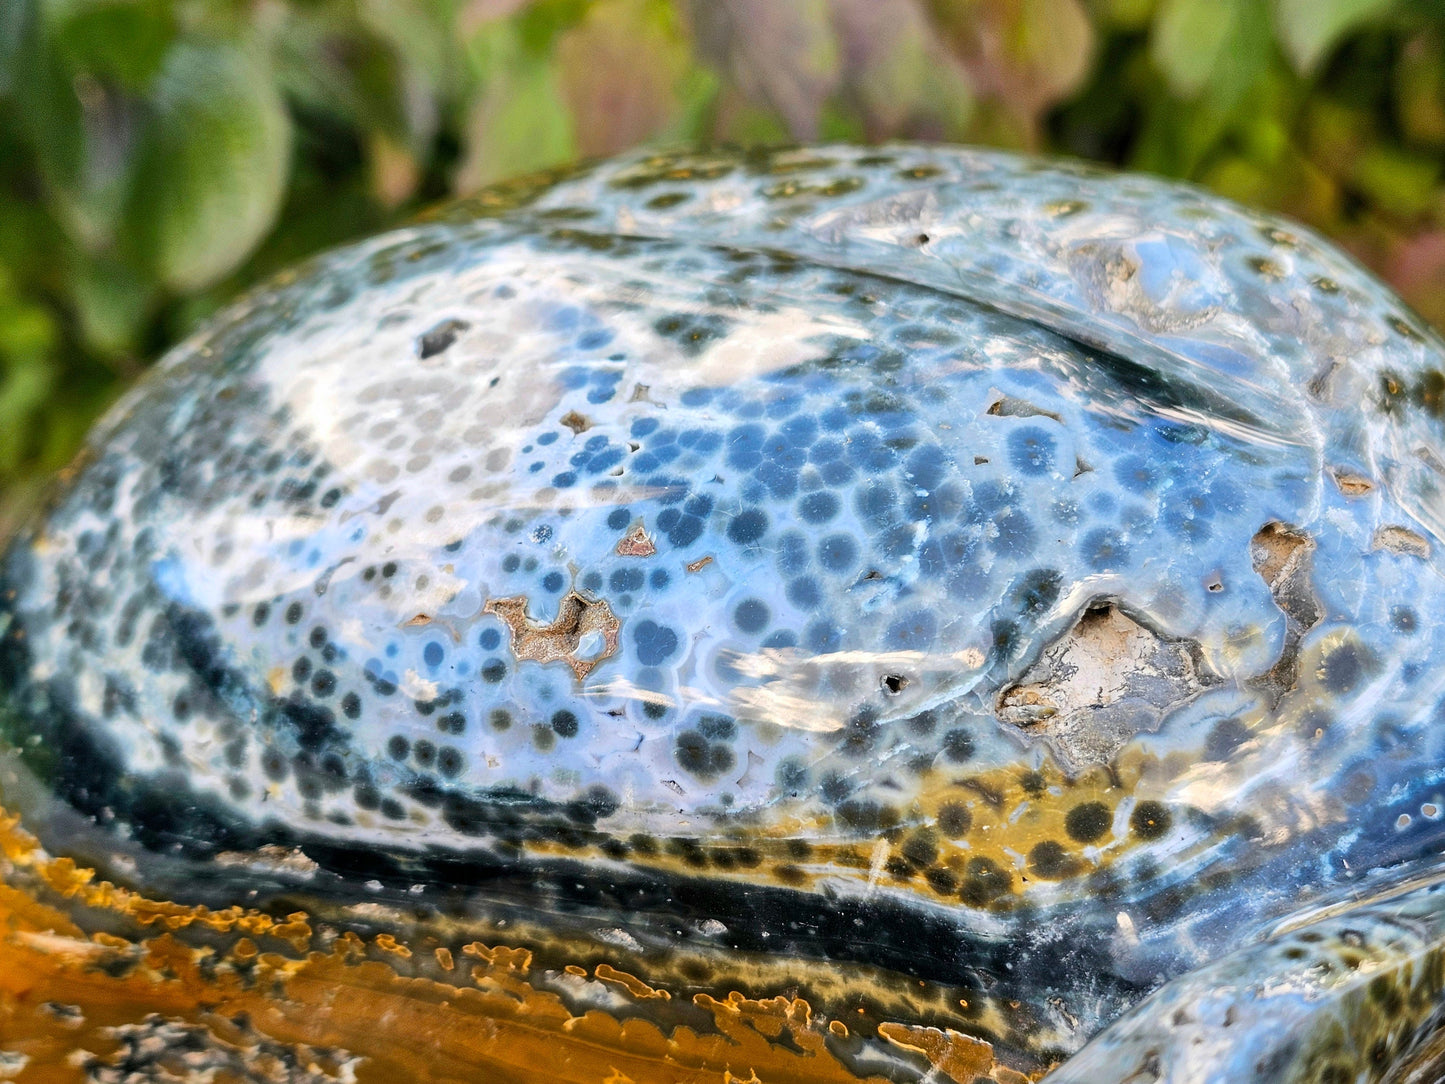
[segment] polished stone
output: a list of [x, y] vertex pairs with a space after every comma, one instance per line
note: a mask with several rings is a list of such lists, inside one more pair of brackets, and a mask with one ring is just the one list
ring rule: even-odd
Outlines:
[[[1444, 653], [1445, 345], [1349, 259], [1303, 230], [1177, 184], [971, 150], [899, 146], [635, 157], [496, 191], [283, 276], [175, 350], [100, 425], [83, 460], [0, 565], [0, 729], [9, 744], [0, 797], [20, 819], [5, 880], [85, 943], [157, 955], [152, 907], [173, 917], [152, 985], [117, 966], [106, 1041], [225, 1060], [235, 1051], [308, 1050], [337, 1073], [542, 1080], [792, 1079], [1021, 1079], [1062, 1063], [1056, 1080], [1373, 1079], [1423, 1056], [1441, 995]], [[215, 1003], [244, 1006], [245, 1025], [207, 1023]], [[69, 857], [96, 877], [66, 895]]]

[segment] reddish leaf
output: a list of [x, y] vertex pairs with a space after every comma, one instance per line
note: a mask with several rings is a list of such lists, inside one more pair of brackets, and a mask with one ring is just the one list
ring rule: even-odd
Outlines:
[[395, 208], [413, 195], [420, 180], [420, 165], [411, 150], [383, 132], [375, 132], [369, 142], [371, 173], [371, 190], [375, 199], [388, 209]]
[[822, 106], [840, 82], [839, 54], [827, 0], [691, 0], [687, 8], [698, 55], [712, 66], [748, 100], [778, 113], [793, 138], [816, 139]]
[[1094, 46], [1091, 22], [1078, 0], [980, 0], [962, 5], [951, 0], [930, 0], [930, 9], [948, 41], [967, 68], [978, 93], [997, 100], [1030, 126], [1045, 109], [1079, 87], [1088, 70]]
[[973, 106], [968, 77], [958, 60], [949, 53], [916, 0], [832, 0], [834, 24], [842, 51], [843, 81], [862, 115], [867, 136], [875, 140], [892, 137], [959, 138]]
[[530, 0], [467, 0], [459, 9], [457, 16], [457, 25], [462, 34], [468, 36], [486, 24], [509, 16], [524, 7]]
[[676, 87], [687, 65], [687, 49], [671, 24], [671, 9], [652, 0], [609, 0], [593, 8], [582, 22], [563, 36], [556, 49], [562, 96], [571, 113], [579, 152], [588, 156], [612, 154], [656, 135], [675, 117], [678, 107]]
[[1438, 328], [1445, 332], [1445, 230], [1438, 230], [1403, 240], [1397, 245], [1386, 268], [1386, 277], [1407, 301]]
[[1410, 142], [1437, 147], [1445, 145], [1445, 42], [1441, 41], [1441, 34], [1420, 33], [1407, 43], [1401, 54], [1395, 73], [1395, 87], [1399, 120]]

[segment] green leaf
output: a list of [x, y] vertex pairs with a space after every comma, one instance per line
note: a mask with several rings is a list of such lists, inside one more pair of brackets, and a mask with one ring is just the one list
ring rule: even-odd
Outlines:
[[[536, 57], [550, 52], [557, 37], [580, 21], [593, 0], [532, 0], [521, 6], [513, 21], [519, 46]], [[505, 10], [506, 5], [492, 5], [499, 10]]]
[[841, 103], [835, 100], [831, 100], [824, 105], [820, 118], [819, 137], [826, 142], [864, 142], [868, 139], [863, 120], [857, 111], [848, 109]]
[[139, 329], [146, 316], [150, 293], [146, 283], [129, 268], [113, 260], [80, 260], [72, 272], [71, 287], [82, 334], [86, 345], [105, 355], [122, 355], [134, 350]]
[[280, 207], [286, 179], [290, 146], [289, 121], [266, 67], [236, 46], [187, 44], [174, 46], [166, 58], [155, 98], [156, 111], [129, 208], [138, 253], [162, 283], [178, 291], [199, 289], [230, 271], [253, 249], [270, 227]]
[[1153, 26], [1150, 41], [1151, 56], [1176, 94], [1187, 99], [1199, 98], [1207, 90], [1207, 106], [1217, 114], [1232, 110], [1267, 70], [1270, 62], [1269, 27], [1263, 0], [1164, 0]]
[[432, 88], [444, 87], [450, 74], [450, 26], [440, 18], [440, 5], [426, 0], [364, 0], [358, 5], [362, 24], [388, 44], [398, 58], [409, 70], [420, 74]]
[[677, 118], [672, 126], [659, 135], [659, 139], [686, 142], [694, 142], [704, 138], [709, 126], [708, 121], [715, 106], [721, 85], [716, 73], [709, 69], [693, 66], [685, 72], [678, 86], [679, 109]]
[[302, 8], [288, 11], [281, 33], [275, 37], [271, 60], [276, 82], [301, 117], [323, 118], [328, 125], [343, 124], [366, 133], [380, 132], [401, 142], [410, 136], [403, 66], [391, 47], [365, 28], [337, 17], [334, 12]]
[[1419, 215], [1430, 207], [1440, 178], [1440, 164], [1435, 156], [1417, 155], [1383, 145], [1371, 147], [1358, 157], [1354, 169], [1354, 180], [1375, 205], [1387, 212], [1402, 217]]
[[53, 317], [40, 306], [28, 303], [12, 295], [10, 278], [0, 266], [0, 356], [6, 365], [29, 364], [41, 361], [54, 348], [56, 337]]
[[34, 16], [34, 0], [11, 0], [0, 5], [0, 99], [9, 94], [15, 79], [16, 67], [28, 28]]
[[1215, 164], [1203, 178], [1205, 184], [1212, 190], [1231, 199], [1253, 203], [1265, 202], [1270, 192], [1270, 178], [1268, 172], [1244, 158], [1230, 156]]
[[713, 137], [728, 143], [749, 147], [784, 144], [794, 139], [783, 119], [775, 110], [755, 104], [743, 97], [736, 88], [726, 86], [720, 96]]
[[1203, 91], [1217, 62], [1230, 38], [1234, 20], [1234, 0], [1164, 0], [1155, 18], [1150, 39], [1151, 56], [1175, 92], [1184, 98], [1193, 98]]
[[1269, 70], [1272, 55], [1270, 42], [1271, 38], [1267, 7], [1262, 0], [1234, 0], [1230, 35], [1222, 52], [1217, 58], [1209, 80], [1207, 99], [1212, 108], [1226, 112], [1235, 110]]
[[39, 10], [35, 4], [22, 2], [16, 5], [12, 16], [19, 21], [8, 31], [16, 36], [16, 43], [11, 57], [12, 69], [9, 80], [15, 95], [20, 126], [35, 152], [38, 166], [47, 184], [62, 187], [75, 184], [83, 169], [85, 155], [81, 133], [81, 109], [70, 72], [66, 71], [44, 32]]
[[0, 473], [9, 474], [18, 470], [29, 449], [32, 436], [31, 415], [44, 404], [51, 390], [53, 373], [41, 360], [20, 363], [8, 362], [0, 369]]
[[1335, 43], [1347, 32], [1365, 20], [1383, 12], [1393, 5], [1394, 0], [1275, 0], [1275, 19], [1281, 44], [1297, 70], [1306, 74], [1312, 71]]
[[1147, 26], [1157, 6], [1158, 0], [1095, 0], [1093, 7], [1095, 20], [1125, 30], [1141, 30]]
[[38, 306], [26, 303], [10, 295], [8, 278], [0, 266], [0, 476], [14, 473], [21, 465], [30, 449], [34, 435], [34, 415], [44, 404], [51, 393], [54, 375], [50, 354], [57, 338], [54, 320], [50, 313]]
[[[18, 109], [19, 128], [32, 150], [50, 210], [72, 238], [91, 251], [110, 245], [133, 168], [137, 102], [123, 91], [120, 76], [114, 71], [91, 71], [108, 49], [116, 58], [129, 52], [138, 57], [145, 50], [100, 15], [113, 7], [105, 0], [80, 0], [69, 4], [54, 0], [47, 5], [16, 3], [6, 19], [14, 20], [7, 33], [18, 36], [13, 61], [12, 89]], [[136, 0], [137, 9], [159, 0]]]
[[159, 70], [174, 31], [171, 7], [163, 0], [94, 0], [88, 3], [71, 5], [66, 17], [54, 25], [53, 38], [57, 49], [72, 70], [110, 79], [129, 92], [141, 92]]
[[1033, 96], [1040, 109], [1074, 91], [1087, 75], [1093, 50], [1093, 30], [1089, 19], [1077, 0], [1022, 0], [1014, 60], [1038, 84]]
[[1185, 102], [1171, 95], [1159, 93], [1150, 103], [1127, 162], [1128, 168], [1178, 177], [1194, 177], [1200, 163], [1226, 130], [1226, 118], [1197, 102]]
[[467, 156], [457, 176], [456, 189], [464, 193], [496, 180], [565, 163], [577, 155], [571, 119], [563, 102], [554, 60], [524, 48], [512, 26], [502, 22], [481, 32], [472, 44], [476, 65], [485, 76], [485, 88], [468, 118]]

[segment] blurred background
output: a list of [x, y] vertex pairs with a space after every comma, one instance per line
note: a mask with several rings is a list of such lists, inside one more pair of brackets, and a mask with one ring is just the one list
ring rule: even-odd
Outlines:
[[513, 175], [648, 143], [915, 139], [961, 141], [1071, 155], [1196, 181], [1247, 204], [1285, 211], [1333, 237], [1390, 282], [1428, 321], [1445, 328], [1445, 0], [0, 0], [0, 528], [73, 452], [92, 418], [170, 344], [247, 285], [314, 251], [385, 227], [432, 203]]

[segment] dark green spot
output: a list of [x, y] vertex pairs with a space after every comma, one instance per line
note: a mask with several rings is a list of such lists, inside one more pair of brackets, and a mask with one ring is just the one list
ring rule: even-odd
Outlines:
[[1164, 804], [1150, 799], [1137, 803], [1130, 817], [1130, 828], [1135, 835], [1144, 840], [1152, 840], [1160, 838], [1169, 830], [1171, 823], [1171, 814]]
[[1111, 829], [1113, 817], [1112, 811], [1104, 803], [1095, 801], [1080, 804], [1069, 811], [1065, 819], [1065, 828], [1070, 837], [1081, 843], [1092, 843], [1103, 837]]

